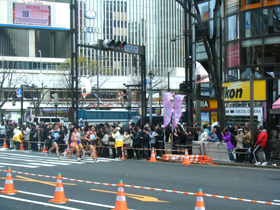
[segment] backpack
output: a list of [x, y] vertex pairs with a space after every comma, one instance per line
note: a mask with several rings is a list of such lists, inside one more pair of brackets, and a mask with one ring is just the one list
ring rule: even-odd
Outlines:
[[237, 142], [234, 134], [231, 134], [231, 143], [232, 143], [235, 148], [237, 143]]

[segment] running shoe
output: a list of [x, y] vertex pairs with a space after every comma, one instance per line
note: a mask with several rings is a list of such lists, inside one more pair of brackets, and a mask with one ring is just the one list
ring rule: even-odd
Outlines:
[[83, 157], [85, 157], [85, 150], [83, 150]]
[[78, 163], [81, 159], [82, 158], [77, 158]]
[[262, 164], [259, 162], [257, 162], [253, 165], [257, 165], [255, 166], [260, 165]]
[[63, 157], [58, 157], [59, 160], [63, 159], [61, 158]]
[[63, 153], [64, 155], [65, 158], [67, 154], [66, 152]]
[[71, 153], [70, 156], [71, 160], [73, 157]]
[[48, 151], [44, 152], [46, 153], [46, 156], [48, 156]]
[[99, 160], [97, 159], [95, 159], [95, 163], [99, 162]]

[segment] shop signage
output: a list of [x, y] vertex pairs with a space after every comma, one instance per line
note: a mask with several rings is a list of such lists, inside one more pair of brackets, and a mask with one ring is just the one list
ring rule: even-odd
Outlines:
[[[245, 81], [247, 82], [241, 82], [225, 83], [223, 84], [224, 90], [224, 101], [250, 101], [250, 81]], [[266, 99], [266, 81], [264, 80], [257, 80], [259, 81], [254, 81], [254, 100], [257, 101], [265, 101]]]

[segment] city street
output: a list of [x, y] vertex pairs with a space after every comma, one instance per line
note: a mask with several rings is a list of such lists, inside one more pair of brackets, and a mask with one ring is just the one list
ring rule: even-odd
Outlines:
[[[187, 166], [177, 163], [158, 162], [154, 163], [140, 160], [124, 160], [99, 158], [100, 162], [94, 163], [89, 157], [85, 157], [81, 162], [77, 162], [75, 158], [71, 159], [66, 157], [59, 161], [54, 153], [47, 156], [41, 152], [0, 150], [0, 170], [6, 170], [10, 165], [13, 171], [18, 171], [43, 175], [56, 176], [59, 172], [64, 177], [80, 180], [113, 184], [118, 184], [119, 180], [123, 180], [123, 184], [187, 192], [197, 193], [198, 189], [202, 189], [203, 193], [269, 202], [280, 200], [279, 189], [280, 171], [277, 169], [272, 169], [257, 167], [250, 167], [194, 165]], [[113, 209], [116, 201], [117, 187], [63, 180], [65, 196], [71, 200], [64, 204], [49, 203], [49, 199], [53, 198], [56, 184], [56, 179], [12, 173], [14, 182], [15, 189], [20, 191], [15, 195], [9, 195], [0, 194], [0, 203], [1, 209], [9, 210], [20, 209], [20, 210], [37, 209]], [[125, 187], [126, 198], [128, 208], [133, 209], [194, 209], [196, 202], [196, 196], [175, 193], [156, 191], [145, 189], [137, 189]], [[218, 198], [204, 197], [205, 209], [279, 209], [279, 206], [237, 201]], [[0, 189], [2, 190], [5, 182], [6, 172], [0, 172]]]

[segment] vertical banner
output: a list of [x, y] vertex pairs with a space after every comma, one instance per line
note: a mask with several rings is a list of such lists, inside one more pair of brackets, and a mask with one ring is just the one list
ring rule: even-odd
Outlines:
[[182, 115], [182, 103], [185, 96], [186, 95], [175, 95], [174, 110], [174, 115], [172, 129], [174, 129], [179, 121]]
[[164, 93], [164, 127], [166, 127], [169, 123], [171, 119], [172, 115], [172, 109], [171, 98], [173, 95], [173, 93], [171, 93], [167, 92], [169, 93]]
[[197, 84], [209, 82], [209, 77], [208, 73], [204, 68], [199, 62], [196, 62], [195, 78], [195, 83]]

